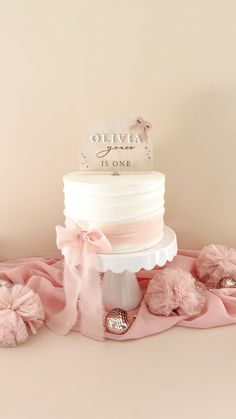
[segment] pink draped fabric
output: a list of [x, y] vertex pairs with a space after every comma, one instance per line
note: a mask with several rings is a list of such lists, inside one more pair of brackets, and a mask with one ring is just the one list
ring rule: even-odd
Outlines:
[[[202, 312], [197, 316], [190, 318], [186, 316], [177, 316], [163, 317], [154, 315], [149, 312], [144, 301], [142, 301], [140, 308], [130, 313], [134, 320], [129, 330], [123, 335], [117, 335], [106, 333], [104, 337], [112, 339], [119, 340], [135, 339], [162, 332], [176, 325], [184, 327], [203, 328], [208, 328], [236, 323], [236, 289], [216, 289], [212, 291], [206, 291], [207, 302]], [[39, 294], [44, 307], [47, 321], [62, 310], [65, 304], [65, 294], [63, 288], [63, 262], [61, 259], [50, 257], [44, 258], [35, 258], [21, 259], [13, 261], [8, 261], [0, 263], [0, 279], [7, 279], [14, 283], [25, 284]], [[167, 264], [166, 267], [171, 268], [181, 268], [191, 273], [196, 277], [194, 266], [198, 251], [186, 251], [182, 250], [172, 262]], [[150, 271], [140, 271], [137, 275], [144, 293], [149, 281], [155, 273], [156, 269]], [[73, 330], [80, 331], [79, 321], [78, 320]]]

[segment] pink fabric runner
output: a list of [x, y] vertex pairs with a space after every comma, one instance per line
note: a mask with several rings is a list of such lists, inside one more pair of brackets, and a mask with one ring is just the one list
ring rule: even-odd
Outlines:
[[[207, 303], [203, 311], [200, 315], [190, 318], [186, 316], [178, 316], [164, 317], [152, 315], [148, 310], [144, 300], [138, 309], [129, 314], [137, 316], [128, 331], [123, 335], [105, 334], [106, 338], [120, 340], [135, 339], [162, 332], [176, 325], [180, 326], [198, 328], [207, 328], [236, 323], [236, 289], [216, 289], [212, 291], [206, 291], [207, 295]], [[0, 263], [0, 279], [8, 279], [15, 284], [26, 284], [40, 295], [42, 303], [44, 307], [47, 321], [58, 312], [62, 310], [65, 304], [65, 297], [63, 287], [63, 260], [58, 258], [50, 257], [43, 258], [30, 258], [4, 262]], [[194, 264], [198, 251], [180, 251], [177, 257], [171, 262], [165, 266], [172, 269], [178, 267], [190, 272], [195, 276]], [[141, 286], [144, 292], [149, 281], [155, 273], [156, 269], [150, 271], [141, 271], [137, 274]], [[74, 326], [74, 330], [79, 331], [79, 322]]]

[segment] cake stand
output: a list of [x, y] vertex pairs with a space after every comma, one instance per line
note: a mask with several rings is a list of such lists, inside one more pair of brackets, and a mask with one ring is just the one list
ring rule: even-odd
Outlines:
[[128, 253], [99, 254], [101, 270], [99, 271], [104, 272], [102, 286], [103, 300], [106, 310], [110, 310], [115, 307], [127, 310], [132, 310], [139, 306], [142, 299], [142, 292], [135, 274], [137, 272], [141, 269], [150, 270], [157, 266], [161, 267], [173, 260], [177, 253], [177, 241], [175, 232], [170, 228], [164, 225], [162, 240], [157, 244], [151, 248], [136, 252]]

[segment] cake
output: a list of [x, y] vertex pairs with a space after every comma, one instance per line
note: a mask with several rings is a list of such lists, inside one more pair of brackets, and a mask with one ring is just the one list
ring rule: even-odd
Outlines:
[[80, 226], [81, 230], [86, 231], [90, 225], [94, 225], [103, 231], [110, 243], [112, 248], [112, 253], [131, 252], [143, 250], [152, 247], [162, 239], [164, 223], [163, 218], [165, 209], [164, 207], [165, 177], [162, 173], [155, 171], [145, 173], [127, 172], [121, 172], [120, 175], [114, 175], [102, 172], [87, 172], [79, 171], [65, 175], [63, 179], [64, 183], [65, 205], [64, 214], [67, 219], [72, 220]]

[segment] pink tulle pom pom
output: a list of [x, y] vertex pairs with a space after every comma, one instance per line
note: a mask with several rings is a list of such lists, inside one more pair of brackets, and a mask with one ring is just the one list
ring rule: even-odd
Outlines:
[[205, 283], [208, 287], [213, 288], [217, 288], [217, 285], [222, 278], [226, 277], [230, 277], [236, 280], [236, 250], [222, 245], [217, 245], [211, 244], [211, 245], [204, 247], [200, 252], [198, 257], [196, 261], [196, 272], [200, 280]]
[[24, 342], [28, 338], [30, 334], [36, 334], [38, 329], [42, 326], [44, 318], [44, 310], [39, 296], [26, 286], [17, 284], [9, 288], [5, 286], [0, 288], [0, 346], [4, 347], [9, 346], [16, 346], [16, 345]]
[[202, 309], [205, 304], [206, 299], [205, 294], [205, 289], [201, 286], [197, 286], [196, 282], [193, 276], [189, 273], [180, 269], [165, 269], [157, 272], [156, 274], [150, 282], [145, 296], [145, 300], [150, 312], [157, 315], [166, 316], [175, 314], [192, 316], [198, 314]]

